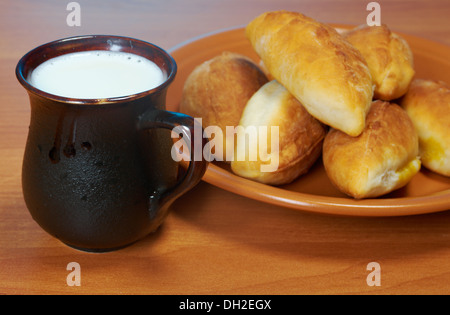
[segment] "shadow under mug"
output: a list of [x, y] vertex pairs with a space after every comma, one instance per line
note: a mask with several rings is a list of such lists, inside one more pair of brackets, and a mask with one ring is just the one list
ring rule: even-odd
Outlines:
[[[33, 218], [43, 229], [69, 246], [85, 251], [100, 252], [116, 250], [132, 244], [153, 232], [161, 225], [168, 213], [170, 204], [200, 181], [207, 168], [207, 161], [194, 159], [194, 147], [195, 131], [203, 129], [194, 126], [197, 122], [190, 116], [165, 110], [166, 91], [176, 75], [177, 67], [173, 58], [166, 52], [153, 44], [127, 37], [99, 35], [66, 38], [39, 46], [22, 57], [16, 68], [16, 77], [29, 94], [31, 109], [30, 123], [22, 170], [22, 185], [25, 202]], [[166, 76], [165, 82], [152, 90], [129, 96], [101, 99], [76, 99], [52, 95], [35, 88], [26, 80], [31, 71], [46, 60], [68, 53], [89, 50], [111, 50], [131, 53], [142, 56], [156, 63]], [[183, 137], [190, 146], [191, 161], [186, 170], [171, 158], [172, 139], [170, 133], [177, 126], [183, 126]]]

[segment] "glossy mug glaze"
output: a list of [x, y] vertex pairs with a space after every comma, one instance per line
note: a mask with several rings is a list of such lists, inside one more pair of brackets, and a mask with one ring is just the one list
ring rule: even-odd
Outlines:
[[[207, 169], [207, 161], [192, 159], [186, 170], [171, 159], [172, 140], [170, 133], [175, 126], [185, 126], [183, 136], [191, 146], [191, 157], [193, 157], [195, 132], [195, 120], [189, 116], [165, 110], [166, 91], [176, 75], [177, 67], [173, 58], [158, 46], [136, 39], [116, 36], [93, 35], [63, 39], [39, 46], [28, 53], [19, 61], [16, 70], [17, 78], [28, 92], [31, 106], [31, 117], [22, 170], [22, 185], [25, 202], [33, 218], [43, 229], [69, 246], [82, 250], [99, 252], [119, 249], [136, 242], [157, 229], [167, 216], [171, 203], [199, 182]], [[110, 50], [127, 52], [142, 56], [156, 63], [165, 74], [166, 80], [156, 88], [133, 95], [99, 99], [76, 99], [49, 94], [34, 87], [27, 79], [33, 69], [45, 61], [68, 53], [88, 50]]]

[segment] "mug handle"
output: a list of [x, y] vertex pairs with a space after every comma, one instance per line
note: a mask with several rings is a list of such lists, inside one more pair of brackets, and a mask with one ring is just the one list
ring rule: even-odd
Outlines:
[[142, 115], [138, 123], [138, 130], [145, 130], [159, 128], [163, 128], [172, 130], [176, 127], [183, 127], [177, 129], [182, 135], [189, 148], [190, 159], [189, 165], [183, 178], [173, 187], [162, 193], [156, 192], [149, 197], [149, 208], [152, 219], [158, 212], [157, 210], [172, 202], [199, 183], [207, 169], [208, 162], [201, 153], [201, 160], [196, 160], [194, 155], [195, 151], [194, 139], [197, 139], [194, 132], [201, 131], [200, 137], [202, 140], [201, 149], [203, 154], [203, 148], [209, 141], [203, 137], [203, 129], [200, 123], [190, 116], [180, 113], [163, 110], [150, 110]]

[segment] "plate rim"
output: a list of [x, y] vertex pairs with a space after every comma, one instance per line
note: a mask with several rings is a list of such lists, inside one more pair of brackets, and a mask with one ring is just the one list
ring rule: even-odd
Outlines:
[[[268, 185], [238, 176], [210, 162], [202, 180], [225, 191], [261, 202], [299, 211], [340, 216], [369, 217], [393, 217], [419, 215], [448, 211], [450, 210], [450, 189], [422, 196], [387, 198], [377, 198], [358, 200], [348, 197], [337, 197], [317, 195], [287, 190], [280, 187]], [[246, 25], [238, 25], [230, 27], [223, 28], [201, 34], [183, 41], [168, 49], [169, 54], [175, 54], [180, 50], [199, 41], [230, 32], [242, 31]], [[450, 48], [449, 46], [417, 36], [394, 31], [400, 35], [431, 44], [436, 47]], [[351, 29], [357, 25], [328, 23], [336, 29]], [[446, 196], [449, 201], [445, 202]], [[424, 209], [424, 202], [427, 208]]]

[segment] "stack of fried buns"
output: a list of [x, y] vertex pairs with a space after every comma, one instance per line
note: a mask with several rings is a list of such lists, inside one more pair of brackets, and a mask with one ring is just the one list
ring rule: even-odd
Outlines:
[[[223, 137], [223, 146], [218, 146], [215, 154], [218, 159], [228, 161], [236, 175], [270, 185], [283, 185], [291, 182], [307, 172], [321, 157], [326, 173], [333, 184], [342, 192], [355, 199], [376, 198], [407, 185], [423, 166], [444, 176], [450, 176], [450, 89], [442, 82], [415, 79], [413, 55], [408, 43], [386, 26], [362, 26], [340, 33], [332, 27], [297, 12], [275, 11], [261, 14], [246, 26], [246, 35], [260, 60], [254, 61], [241, 54], [226, 52], [198, 66], [186, 80], [179, 111], [202, 119], [203, 126], [258, 127], [278, 127], [276, 140], [259, 137], [258, 142], [256, 158], [251, 158], [253, 151], [240, 148], [248, 134], [239, 132]], [[278, 168], [268, 171], [261, 167], [271, 163]], [[238, 157], [235, 151], [247, 153]]]

